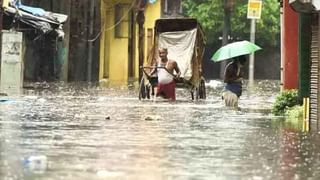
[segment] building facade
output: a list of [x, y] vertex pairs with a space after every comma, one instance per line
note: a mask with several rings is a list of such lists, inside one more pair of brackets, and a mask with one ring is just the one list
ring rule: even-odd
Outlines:
[[[301, 97], [310, 97], [310, 108], [309, 113], [311, 130], [315, 131], [319, 130], [320, 123], [319, 119], [320, 119], [320, 67], [319, 63], [320, 59], [319, 53], [320, 53], [320, 13], [320, 1], [316, 0], [303, 1], [299, 0], [286, 0], [283, 4], [289, 4], [291, 9], [297, 13], [297, 16], [287, 16], [286, 19], [295, 19], [296, 22], [298, 22], [297, 26], [297, 35], [298, 39], [297, 44], [298, 49], [297, 53], [298, 57], [299, 75], [298, 82], [299, 80], [299, 92]], [[287, 24], [284, 28], [288, 29], [291, 28], [292, 24]]]
[[145, 62], [153, 44], [154, 32], [154, 24], [156, 19], [172, 17], [182, 17], [181, 0], [157, 0], [153, 1], [141, 0], [101, 0], [101, 25], [102, 31], [100, 42], [100, 57], [99, 80], [103, 82], [105, 80], [114, 83], [125, 83], [137, 80], [142, 76], [142, 72], [139, 67]]

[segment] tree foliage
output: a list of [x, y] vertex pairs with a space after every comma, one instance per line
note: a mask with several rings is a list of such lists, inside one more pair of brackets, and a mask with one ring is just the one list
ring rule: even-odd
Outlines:
[[[206, 32], [208, 43], [212, 44], [219, 43], [219, 37], [221, 37], [224, 24], [224, 15], [223, 0], [183, 0], [183, 5], [185, 12], [187, 16], [197, 18]], [[279, 46], [280, 40], [280, 13], [278, 0], [263, 0], [262, 6], [262, 10], [261, 19], [256, 21], [256, 32], [255, 36], [257, 44], [264, 46]], [[251, 22], [247, 17], [247, 0], [230, 0], [234, 2], [231, 14], [231, 31], [230, 35], [235, 39], [240, 40], [244, 39], [249, 40], [250, 38], [250, 26]]]

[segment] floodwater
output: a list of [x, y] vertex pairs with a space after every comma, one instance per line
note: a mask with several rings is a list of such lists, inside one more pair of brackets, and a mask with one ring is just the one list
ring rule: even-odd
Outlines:
[[137, 90], [134, 85], [103, 88], [92, 85], [52, 84], [38, 84], [25, 89], [23, 95], [18, 97], [2, 97], [0, 104], [0, 179], [38, 179], [53, 180], [62, 179], [75, 180], [116, 179], [144, 179], [148, 180], [159, 179], [227, 179], [244, 179], [248, 180], [277, 179], [289, 180], [294, 179], [320, 179], [320, 150], [319, 135], [315, 133], [304, 133], [293, 125], [287, 124], [282, 118], [272, 116], [270, 109], [279, 90], [279, 83], [270, 81], [257, 82], [258, 86], [249, 96], [246, 90], [240, 100], [241, 110], [224, 109], [221, 99], [219, 85], [213, 88], [207, 87], [207, 100], [192, 101], [186, 89], [177, 89], [177, 102], [138, 100]]

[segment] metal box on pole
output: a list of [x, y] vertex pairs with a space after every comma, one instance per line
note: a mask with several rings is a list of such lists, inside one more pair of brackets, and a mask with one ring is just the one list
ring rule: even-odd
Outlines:
[[8, 31], [2, 31], [2, 39], [1, 62], [1, 72], [0, 89], [1, 93], [5, 93], [9, 95], [17, 95], [21, 93], [22, 92], [23, 82], [23, 59], [22, 61], [23, 53], [23, 36], [22, 32]]

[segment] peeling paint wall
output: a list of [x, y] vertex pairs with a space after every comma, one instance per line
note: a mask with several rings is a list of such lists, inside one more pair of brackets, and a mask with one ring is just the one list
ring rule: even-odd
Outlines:
[[[138, 46], [139, 34], [138, 25], [136, 21], [135, 4], [135, 0], [107, 1], [102, 0], [102, 30], [103, 34], [100, 42], [101, 46], [100, 55], [100, 74], [99, 79], [108, 79], [113, 82], [126, 83], [129, 79], [133, 79], [137, 80], [139, 76], [139, 53]], [[159, 0], [155, 4], [147, 4], [144, 13], [145, 18], [144, 29], [144, 59], [146, 59], [148, 50], [151, 45], [149, 39], [153, 40], [152, 34], [148, 38], [148, 32], [153, 33], [155, 19], [160, 18], [161, 11], [160, 7], [161, 1]], [[115, 16], [116, 6], [118, 4], [122, 4], [126, 14], [120, 17], [121, 21], [117, 21]], [[116, 29], [119, 24], [123, 26], [125, 22], [127, 27], [121, 32], [128, 35], [121, 37], [116, 37]]]
[[89, 17], [90, 9], [88, 8], [92, 0], [50, 0], [46, 1], [38, 0], [24, 0], [22, 3], [29, 6], [39, 7], [51, 12], [67, 14], [68, 16], [68, 20], [63, 27], [66, 34], [64, 41], [58, 41], [55, 39], [50, 38], [50, 36], [46, 37], [37, 38], [32, 29], [24, 30], [26, 42], [25, 69], [25, 79], [31, 81], [55, 81], [59, 80], [70, 81], [86, 81], [87, 72], [88, 50], [88, 45], [90, 41], [93, 44], [92, 49], [92, 80], [94, 81], [98, 80], [99, 66], [99, 54], [100, 22], [100, 0], [95, 0], [94, 14], [93, 18], [93, 34], [89, 36], [90, 22]]

